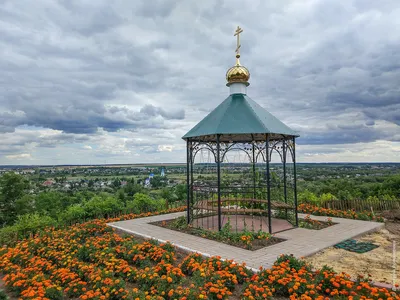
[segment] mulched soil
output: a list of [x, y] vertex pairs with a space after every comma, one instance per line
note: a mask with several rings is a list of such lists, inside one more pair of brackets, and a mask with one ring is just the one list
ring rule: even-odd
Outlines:
[[312, 224], [312, 225], [308, 223], [307, 225], [306, 222], [304, 219], [299, 219], [300, 224], [301, 222], [304, 223], [303, 227], [301, 223], [299, 227], [302, 228], [314, 230], [319, 230], [332, 226], [336, 225], [338, 223], [333, 223], [329, 224], [328, 222], [322, 221], [318, 221], [318, 223]]
[[190, 228], [178, 229], [173, 226], [175, 219], [161, 221], [150, 223], [154, 225], [180, 232], [182, 232], [211, 240], [214, 240], [226, 244], [244, 249], [253, 251], [258, 250], [284, 241], [286, 240], [274, 237], [267, 240], [260, 240], [256, 239], [252, 241], [251, 245], [251, 249], [248, 249], [246, 245], [230, 240], [217, 240], [207, 236], [204, 236], [203, 232], [197, 228]]

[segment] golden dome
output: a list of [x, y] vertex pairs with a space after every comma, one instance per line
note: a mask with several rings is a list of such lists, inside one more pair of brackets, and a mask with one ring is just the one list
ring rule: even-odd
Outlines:
[[247, 85], [249, 85], [248, 81], [250, 77], [250, 73], [248, 69], [240, 64], [239, 57], [241, 56], [237, 55], [237, 60], [235, 66], [234, 66], [229, 69], [228, 70], [226, 74], [226, 80], [228, 81], [227, 85], [229, 85], [233, 83], [244, 83]]

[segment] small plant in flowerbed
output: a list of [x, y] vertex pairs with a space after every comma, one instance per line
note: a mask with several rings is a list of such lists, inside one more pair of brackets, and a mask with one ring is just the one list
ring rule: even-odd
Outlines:
[[371, 212], [365, 211], [361, 212], [357, 212], [354, 210], [339, 210], [324, 208], [308, 204], [300, 204], [298, 207], [298, 212], [305, 213], [318, 216], [326, 216], [343, 218], [369, 221], [384, 222], [384, 218], [376, 215]]
[[310, 215], [307, 215], [304, 219], [300, 219], [299, 222], [299, 227], [308, 229], [319, 230], [329, 227], [334, 225], [336, 223], [333, 223], [332, 218], [328, 217], [326, 221], [320, 221], [313, 219], [312, 219]]
[[233, 230], [229, 220], [222, 228], [221, 231], [217, 231], [207, 230], [200, 228], [193, 227], [191, 224], [187, 224], [185, 217], [180, 217], [176, 219], [154, 222], [152, 224], [167, 228], [169, 229], [183, 232], [209, 239], [250, 250], [257, 250], [280, 242], [285, 240], [277, 238], [270, 234], [262, 231], [252, 231], [245, 229], [243, 231], [237, 232]]

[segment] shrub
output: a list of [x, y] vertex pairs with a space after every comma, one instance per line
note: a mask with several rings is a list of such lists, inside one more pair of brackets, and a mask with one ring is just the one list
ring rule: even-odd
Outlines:
[[14, 225], [2, 228], [0, 231], [0, 245], [7, 244], [11, 244], [21, 238], [27, 237], [30, 233], [35, 233], [41, 229], [50, 226], [54, 226], [57, 222], [49, 216], [43, 216], [36, 213], [32, 214], [27, 214], [19, 216], [14, 224]]
[[166, 203], [167, 202], [163, 199], [159, 199], [155, 200], [153, 199], [149, 196], [145, 194], [140, 193], [136, 193], [132, 201], [128, 201], [126, 207], [134, 213], [137, 214], [148, 212], [152, 212], [165, 209]]
[[81, 220], [85, 217], [85, 209], [79, 204], [74, 204], [76, 205], [69, 206], [60, 216], [60, 221], [67, 223], [77, 222]]
[[8, 226], [1, 229], [0, 230], [0, 246], [5, 245], [9, 245], [17, 241], [18, 235], [18, 231], [15, 226]]
[[113, 213], [117, 212], [122, 211], [122, 206], [120, 202], [116, 199], [110, 196], [104, 197], [99, 196], [95, 196], [85, 203], [83, 207], [85, 211], [86, 216], [91, 217], [106, 217]]
[[55, 220], [48, 216], [39, 215], [38, 213], [34, 213], [32, 214], [27, 214], [19, 216], [13, 226], [15, 226], [16, 229], [21, 232], [35, 232], [39, 229], [41, 229], [45, 227], [52, 226], [56, 224]]

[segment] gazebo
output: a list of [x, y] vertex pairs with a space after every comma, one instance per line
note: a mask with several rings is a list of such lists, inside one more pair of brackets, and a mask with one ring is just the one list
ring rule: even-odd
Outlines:
[[[237, 37], [236, 64], [226, 72], [227, 85], [230, 90], [230, 95], [210, 113], [187, 133], [183, 137], [187, 144], [187, 222], [197, 227], [214, 230], [220, 230], [227, 225], [236, 225], [235, 230], [258, 230], [273, 233], [293, 228], [298, 226], [297, 203], [296, 172], [295, 140], [299, 135], [247, 96], [250, 74], [247, 68], [240, 64], [240, 34], [243, 30], [238, 27], [234, 35]], [[204, 171], [204, 165], [195, 163], [196, 156], [202, 151], [207, 151], [212, 160], [202, 177], [196, 176], [196, 168]], [[242, 152], [246, 160], [244, 163], [230, 163], [227, 158], [231, 152]], [[227, 170], [224, 174], [221, 169]]]

